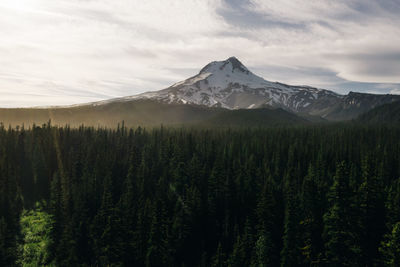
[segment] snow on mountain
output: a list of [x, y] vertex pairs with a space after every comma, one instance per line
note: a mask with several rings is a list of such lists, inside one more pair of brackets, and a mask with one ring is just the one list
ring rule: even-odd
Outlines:
[[229, 109], [250, 109], [265, 106], [281, 107], [293, 111], [301, 111], [309, 106], [316, 100], [322, 97], [329, 97], [340, 98], [341, 96], [330, 91], [306, 86], [292, 86], [276, 82], [270, 82], [254, 74], [250, 71], [234, 56], [224, 61], [218, 61], [212, 62], [207, 65], [196, 75], [188, 79], [177, 83], [166, 89], [154, 92], [148, 92], [134, 96], [126, 97], [119, 100], [147, 99], [151, 99], [169, 103], [176, 103], [204, 105], [210, 107], [221, 107]]
[[228, 109], [253, 109], [267, 107], [278, 107], [294, 113], [314, 117], [319, 117], [330, 120], [350, 120], [371, 109], [384, 104], [400, 101], [400, 95], [378, 95], [362, 93], [350, 93], [346, 95], [340, 95], [328, 90], [320, 89], [307, 86], [294, 86], [281, 83], [268, 81], [254, 74], [248, 69], [234, 56], [224, 61], [217, 61], [209, 63], [197, 75], [159, 91], [148, 92], [137, 95], [78, 105], [74, 107], [90, 106], [115, 105], [119, 103], [141, 100], [150, 100], [170, 104], [188, 104], [201, 105], [209, 107], [220, 107]]

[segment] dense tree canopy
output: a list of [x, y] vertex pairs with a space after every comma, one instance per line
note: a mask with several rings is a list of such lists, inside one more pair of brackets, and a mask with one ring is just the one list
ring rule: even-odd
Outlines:
[[120, 128], [113, 130], [89, 128], [53, 127], [49, 124], [38, 127], [9, 129], [0, 128], [0, 266], [9, 266], [27, 263], [52, 264], [58, 266], [123, 266], [365, 266], [382, 265], [395, 266], [399, 263], [400, 209], [400, 128], [384, 126], [329, 125], [262, 129], [169, 129], [161, 127], [149, 130]]

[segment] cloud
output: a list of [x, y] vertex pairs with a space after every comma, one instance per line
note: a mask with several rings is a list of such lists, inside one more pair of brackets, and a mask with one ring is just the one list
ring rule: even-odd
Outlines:
[[[47, 0], [23, 0], [19, 3], [12, 0], [5, 0], [0, 3], [1, 16], [0, 21], [0, 37], [3, 41], [0, 45], [0, 67], [3, 95], [17, 91], [23, 97], [33, 91], [38, 95], [48, 95], [43, 93], [48, 90], [60, 99], [51, 104], [64, 103], [66, 98], [73, 102], [85, 102], [91, 97], [83, 96], [79, 92], [86, 92], [95, 100], [118, 96], [130, 95], [149, 90], [160, 89], [182, 78], [179, 74], [171, 73], [168, 69], [174, 62], [174, 54], [178, 54], [188, 49], [195, 51], [200, 47], [195, 43], [201, 36], [218, 31], [221, 24], [213, 11], [214, 7], [210, 1], [169, 1], [167, 5], [162, 1], [135, 1], [121, 0], [117, 1], [103, 0], [96, 1], [66, 0], [55, 1]], [[35, 97], [30, 105], [47, 104], [48, 99], [39, 100]], [[2, 97], [0, 101], [0, 106], [9, 106], [8, 98]], [[60, 90], [65, 92], [59, 95]]]
[[400, 88], [395, 88], [397, 89], [392, 89], [390, 92], [390, 94], [399, 94], [400, 96]]
[[400, 94], [400, 84], [380, 84], [376, 87], [383, 89], [387, 92], [391, 94]]
[[[236, 4], [237, 1], [227, 1], [220, 13], [230, 25], [238, 30], [253, 33], [253, 39], [258, 41], [264, 56], [259, 56], [256, 64], [268, 71], [268, 64], [273, 64], [282, 68], [280, 75], [285, 81], [291, 81], [293, 76], [299, 76], [290, 71], [295, 69], [298, 73], [307, 74], [308, 70], [317, 69], [302, 78], [309, 77], [311, 83], [314, 76], [320, 76], [318, 70], [329, 70], [330, 77], [313, 84], [323, 84], [327, 81], [335, 82], [330, 84], [340, 86], [344, 81], [364, 84], [369, 83], [400, 83], [400, 46], [400, 19], [397, 15], [400, 11], [400, 4], [396, 1], [293, 1], [289, 0], [273, 1], [250, 0], [245, 4]], [[289, 79], [283, 77], [291, 75]]]
[[[355, 88], [361, 91], [376, 91], [387, 93], [399, 88], [400, 66], [400, 17], [400, 4], [397, 0], [378, 1], [347, 0], [329, 1], [284, 0], [279, 1], [243, 0], [212, 0], [172, 1], [152, 0], [145, 1], [117, 0], [1, 0], [0, 5], [0, 83], [0, 106], [30, 106], [80, 103], [162, 89], [193, 74], [210, 61], [224, 59], [234, 55], [243, 61], [250, 69], [268, 79], [295, 84], [306, 84], [335, 90], [344, 93]], [[395, 84], [391, 87], [377, 88], [379, 84]]]
[[378, 50], [374, 52], [373, 50], [366, 53], [358, 53], [360, 52], [334, 54], [329, 57], [333, 60], [341, 60], [336, 69], [340, 70], [339, 76], [345, 79], [353, 81], [376, 82], [381, 82], [385, 83], [390, 82], [395, 83], [400, 81], [400, 48], [399, 51], [387, 52]]

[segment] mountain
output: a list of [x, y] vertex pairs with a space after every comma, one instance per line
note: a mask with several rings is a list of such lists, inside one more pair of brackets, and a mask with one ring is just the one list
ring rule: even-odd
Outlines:
[[[345, 96], [339, 101], [319, 111], [316, 109], [310, 112], [310, 114], [315, 115], [320, 115], [330, 120], [347, 120], [354, 119], [366, 112], [382, 105], [395, 102], [400, 101], [400, 95], [395, 95], [387, 94], [381, 95], [375, 94], [361, 93], [355, 92], [351, 92]], [[321, 104], [317, 102], [316, 104]]]
[[6, 108], [0, 109], [0, 121], [6, 127], [9, 125], [14, 126], [21, 125], [30, 126], [34, 124], [39, 125], [45, 124], [50, 120], [53, 125], [63, 126], [68, 124], [72, 127], [78, 127], [81, 125], [99, 127], [117, 127], [123, 120], [125, 125], [129, 127], [136, 126], [156, 126], [163, 125], [176, 126], [183, 125], [194, 126], [198, 125], [216, 127], [248, 127], [255, 126], [266, 127], [282, 125], [304, 124], [308, 121], [282, 109], [272, 109], [238, 110], [232, 110], [220, 108], [214, 108], [198, 105], [187, 104], [185, 105], [172, 103], [168, 104], [149, 99], [140, 99], [133, 101], [112, 101], [106, 104], [86, 105], [81, 105], [66, 107], [44, 108]]
[[212, 62], [207, 65], [196, 75], [183, 81], [177, 83], [166, 89], [154, 92], [148, 92], [134, 96], [123, 98], [119, 100], [152, 99], [165, 103], [188, 104], [204, 105], [210, 107], [220, 107], [228, 109], [254, 109], [267, 106], [270, 107], [282, 108], [296, 112], [301, 112], [318, 99], [323, 98], [339, 98], [343, 97], [331, 91], [305, 86], [292, 86], [276, 82], [270, 82], [254, 74], [250, 71], [235, 57], [231, 57], [224, 61], [218, 61]]
[[210, 107], [219, 107], [227, 109], [255, 109], [265, 107], [281, 108], [305, 116], [316, 116], [331, 120], [349, 120], [379, 105], [400, 100], [400, 95], [376, 95], [351, 92], [347, 95], [340, 95], [332, 91], [306, 86], [294, 86], [281, 83], [268, 81], [254, 74], [235, 57], [231, 57], [226, 60], [212, 62], [202, 68], [198, 74], [190, 78], [175, 84], [163, 90], [144, 93], [137, 95], [95, 103], [100, 105], [117, 101], [134, 101], [140, 99], [150, 99], [169, 104], [192, 104]]
[[367, 123], [380, 123], [399, 124], [400, 122], [400, 101], [396, 102], [379, 106], [361, 115], [357, 120], [358, 122]]
[[58, 125], [69, 124], [74, 127], [83, 124], [91, 126], [104, 126], [115, 127], [123, 120], [128, 126], [145, 125], [157, 125], [162, 124], [169, 125], [192, 124], [231, 126], [251, 126], [255, 125], [266, 126], [281, 124], [303, 123], [307, 121], [344, 120], [351, 120], [372, 109], [385, 104], [400, 101], [400, 95], [377, 95], [351, 92], [347, 95], [340, 95], [332, 91], [306, 86], [294, 86], [281, 83], [268, 81], [254, 74], [235, 57], [231, 57], [226, 60], [212, 62], [208, 64], [196, 75], [160, 91], [148, 92], [137, 95], [78, 105], [61, 107], [13, 109], [0, 109], [0, 120], [4, 125], [39, 124], [45, 123], [49, 120]]

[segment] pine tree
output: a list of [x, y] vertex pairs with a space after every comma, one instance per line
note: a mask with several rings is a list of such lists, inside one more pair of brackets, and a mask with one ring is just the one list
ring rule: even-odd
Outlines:
[[226, 266], [226, 256], [224, 252], [223, 251], [221, 243], [219, 243], [217, 249], [217, 250], [213, 258], [212, 257], [211, 266], [214, 267], [222, 267]]
[[323, 250], [323, 242], [322, 238], [323, 228], [324, 196], [321, 186], [318, 182], [316, 171], [312, 165], [308, 168], [308, 173], [303, 182], [302, 193], [301, 199], [302, 199], [302, 223], [304, 232], [303, 233], [304, 244], [302, 248], [303, 254], [305, 258], [305, 262], [308, 264], [317, 264], [321, 261]]
[[390, 229], [396, 222], [400, 221], [400, 178], [398, 178], [392, 182], [389, 187], [388, 191], [388, 195], [386, 203], [387, 216], [386, 216], [389, 227]]
[[359, 206], [361, 210], [360, 240], [361, 250], [362, 250], [363, 264], [367, 266], [374, 263], [378, 260], [378, 248], [385, 230], [385, 225], [383, 219], [385, 216], [385, 210], [382, 181], [382, 177], [378, 176], [378, 174], [373, 173], [371, 169], [372, 164], [366, 157], [362, 164], [362, 173], [363, 181], [359, 189], [360, 199]]
[[54, 259], [56, 258], [57, 250], [61, 238], [62, 230], [62, 220], [63, 222], [62, 213], [62, 200], [61, 183], [60, 178], [58, 173], [55, 173], [52, 180], [51, 185], [50, 192], [51, 192], [49, 204], [49, 210], [52, 215], [54, 219], [52, 223], [50, 235], [53, 241], [50, 246], [49, 250], [50, 257]]
[[[10, 266], [23, 262], [19, 256], [17, 241], [29, 246], [22, 233], [28, 229], [21, 219], [22, 205], [28, 210], [35, 206], [35, 199], [43, 199], [43, 211], [52, 218], [48, 224], [39, 224], [51, 234], [35, 235], [35, 243], [48, 244], [36, 255], [46, 255], [47, 260], [39, 262], [63, 266], [146, 266], [280, 266], [335, 266], [398, 265], [398, 233], [400, 217], [400, 145], [398, 139], [400, 131], [398, 127], [362, 127], [355, 125], [313, 126], [290, 128], [210, 130], [200, 129], [132, 129], [128, 132], [123, 126], [118, 129], [56, 127], [47, 124], [26, 130], [0, 127], [0, 266]], [[344, 159], [346, 164], [335, 164]]]
[[146, 259], [146, 267], [170, 266], [172, 265], [170, 255], [170, 248], [168, 242], [168, 234], [166, 222], [166, 216], [164, 208], [161, 203], [156, 203], [153, 207], [152, 220], [147, 248]]
[[233, 267], [248, 266], [248, 264], [246, 264], [246, 251], [245, 246], [241, 240], [240, 236], [237, 236], [236, 242], [234, 243], [233, 250], [227, 261], [227, 265]]
[[136, 227], [136, 220], [137, 212], [136, 208], [137, 198], [137, 189], [135, 183], [135, 170], [132, 164], [129, 169], [128, 174], [125, 180], [125, 188], [119, 201], [117, 205], [117, 210], [120, 211], [121, 221], [121, 231], [123, 231], [123, 242], [126, 246], [123, 250], [123, 260], [126, 265], [134, 265], [135, 259], [133, 251], [134, 251], [136, 242], [135, 237], [134, 230]]
[[399, 222], [394, 225], [392, 232], [388, 235], [388, 236], [386, 241], [382, 243], [380, 250], [384, 257], [384, 262], [386, 266], [400, 266], [400, 222]]
[[297, 266], [301, 266], [301, 244], [299, 208], [300, 208], [298, 199], [295, 187], [287, 178], [286, 193], [285, 220], [284, 225], [283, 248], [281, 252], [281, 266], [284, 267]]
[[6, 221], [5, 221], [4, 217], [0, 217], [0, 265], [3, 266], [11, 265], [12, 259], [10, 256], [9, 246], [8, 237], [9, 233], [7, 227]]
[[124, 246], [122, 237], [121, 216], [120, 211], [116, 208], [114, 206], [112, 191], [112, 187], [113, 189], [111, 174], [107, 174], [104, 180], [104, 188], [101, 207], [93, 221], [93, 228], [92, 233], [95, 240], [95, 248], [96, 250], [95, 255], [98, 260], [100, 265], [109, 265], [113, 264], [118, 265], [122, 265], [122, 255]]
[[146, 257], [148, 245], [150, 230], [151, 225], [152, 227], [152, 222], [153, 218], [152, 217], [153, 213], [152, 206], [150, 200], [146, 200], [143, 204], [141, 209], [138, 212], [136, 224], [136, 228], [134, 230], [134, 237], [132, 241], [133, 250], [131, 252], [134, 257], [135, 265], [144, 266], [146, 261]]
[[345, 164], [342, 162], [337, 165], [336, 172], [333, 180], [333, 184], [330, 190], [328, 197], [330, 208], [324, 216], [325, 229], [324, 230], [326, 254], [326, 259], [329, 266], [353, 266], [358, 264], [360, 249], [356, 241], [356, 237], [352, 230], [352, 224], [350, 196], [349, 179]]
[[276, 202], [274, 196], [274, 186], [273, 181], [270, 176], [267, 181], [264, 185], [257, 207], [256, 212], [258, 220], [257, 229], [256, 258], [256, 266], [274, 266], [279, 265], [279, 261], [278, 252], [276, 241], [274, 237], [277, 231], [277, 223], [278, 225], [276, 210]]

